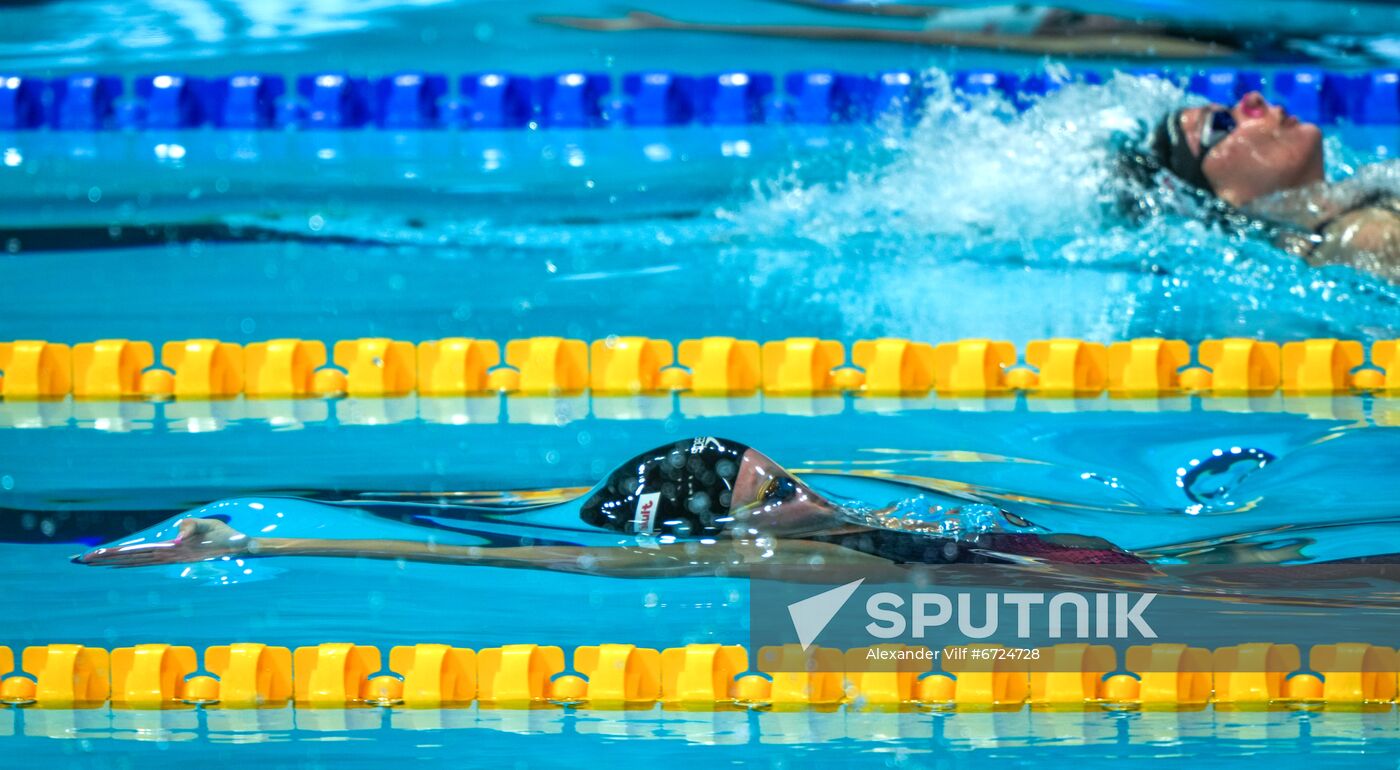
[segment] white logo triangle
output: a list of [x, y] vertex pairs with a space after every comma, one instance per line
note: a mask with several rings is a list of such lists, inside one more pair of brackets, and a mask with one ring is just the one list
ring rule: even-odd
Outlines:
[[807, 650], [815, 640], [863, 582], [862, 578], [789, 605], [788, 609], [802, 649]]

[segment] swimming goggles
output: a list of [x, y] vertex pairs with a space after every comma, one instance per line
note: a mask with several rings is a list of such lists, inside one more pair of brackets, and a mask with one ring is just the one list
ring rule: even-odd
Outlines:
[[1229, 111], [1224, 109], [1214, 109], [1201, 119], [1200, 150], [1199, 157], [1203, 159], [1210, 149], [1225, 139], [1238, 125], [1237, 121]]
[[769, 479], [762, 489], [760, 495], [760, 501], [764, 504], [784, 502], [794, 496], [797, 490], [797, 483], [789, 478], [776, 476]]

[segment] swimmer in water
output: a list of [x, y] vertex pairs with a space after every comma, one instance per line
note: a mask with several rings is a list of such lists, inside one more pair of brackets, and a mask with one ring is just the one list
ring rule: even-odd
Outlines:
[[1157, 201], [1145, 190], [1161, 185], [1179, 190], [1202, 205], [1218, 221], [1243, 229], [1262, 224], [1274, 233], [1277, 244], [1315, 264], [1349, 264], [1392, 279], [1400, 278], [1400, 193], [1368, 183], [1366, 170], [1346, 182], [1330, 184], [1325, 181], [1322, 133], [1317, 125], [1301, 121], [1257, 92], [1249, 92], [1233, 105], [1209, 104], [1178, 109], [1163, 117], [1151, 132], [1143, 149], [1130, 149], [1125, 154], [1122, 167], [1139, 188], [1130, 196], [1133, 206], [1150, 209]]
[[[1136, 565], [1144, 561], [1098, 538], [1049, 532], [994, 506], [925, 494], [879, 509], [825, 498], [761, 453], [733, 440], [703, 437], [657, 447], [624, 463], [585, 496], [568, 502], [504, 515], [483, 513], [477, 519], [488, 545], [452, 545], [418, 540], [267, 537], [241, 532], [221, 519], [188, 514], [160, 527], [176, 535], [171, 539], [137, 537], [91, 550], [75, 560], [90, 565], [135, 566], [201, 561], [229, 557], [316, 556], [353, 557], [552, 570], [629, 577], [744, 574], [754, 565], [771, 562], [775, 551], [783, 561], [876, 566], [893, 563], [1036, 562], [1084, 565]], [[399, 504], [395, 515], [402, 519], [432, 506]], [[524, 526], [514, 539], [501, 537], [500, 521]], [[333, 514], [338, 511], [317, 502], [295, 501]]]

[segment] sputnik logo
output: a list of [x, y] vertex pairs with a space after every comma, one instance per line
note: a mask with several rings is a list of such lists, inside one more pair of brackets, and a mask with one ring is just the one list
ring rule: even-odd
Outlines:
[[806, 651], [863, 582], [862, 578], [788, 605], [788, 610], [801, 647]]

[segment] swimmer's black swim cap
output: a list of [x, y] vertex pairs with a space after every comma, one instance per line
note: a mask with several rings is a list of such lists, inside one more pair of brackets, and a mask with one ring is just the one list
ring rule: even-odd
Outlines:
[[692, 537], [718, 534], [729, 524], [733, 488], [743, 456], [749, 447], [738, 442], [712, 437], [701, 437], [665, 445], [639, 455], [623, 464], [606, 479], [582, 505], [581, 519], [591, 525], [621, 532]]
[[1157, 163], [1183, 181], [1204, 192], [1214, 194], [1214, 187], [1203, 171], [1203, 157], [1192, 152], [1181, 125], [1181, 118], [1185, 110], [1179, 109], [1168, 114], [1156, 125], [1151, 136], [1150, 147]]
[[[1144, 142], [1142, 137], [1128, 134], [1119, 134], [1112, 145], [1116, 156], [1112, 161], [1114, 173], [1107, 191], [1117, 213], [1138, 225], [1167, 211], [1202, 219], [1231, 233], [1269, 237], [1278, 229], [1276, 224], [1249, 215], [1217, 197], [1180, 130], [1181, 110], [1176, 110], [1156, 124]], [[1164, 171], [1186, 184], [1171, 185], [1175, 195], [1159, 195], [1159, 181]]]

